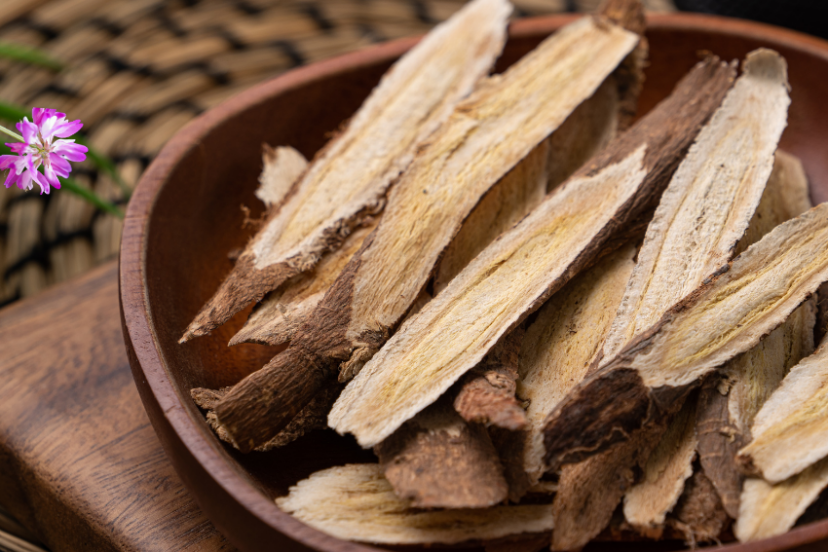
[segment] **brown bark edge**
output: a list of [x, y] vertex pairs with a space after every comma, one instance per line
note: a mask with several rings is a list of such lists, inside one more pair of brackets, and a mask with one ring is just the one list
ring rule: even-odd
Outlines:
[[[554, 471], [564, 464], [578, 462], [615, 444], [629, 439], [632, 433], [650, 423], [663, 424], [682, 402], [690, 387], [648, 390], [635, 370], [618, 367], [611, 372], [598, 371], [590, 379], [588, 394], [584, 394], [587, 386], [583, 385], [576, 393], [583, 396], [581, 408], [566, 409], [546, 426], [545, 444], [547, 451], [546, 461]], [[735, 67], [720, 62], [717, 58], [709, 58], [699, 64], [679, 82], [672, 94], [635, 125], [589, 166], [597, 168], [604, 166], [621, 151], [627, 151], [630, 142], [647, 144], [648, 148], [644, 166], [653, 166], [647, 178], [661, 178], [667, 183], [700, 129], [720, 104], [732, 84], [735, 74]], [[640, 342], [644, 343], [651, 337], [648, 333], [641, 336]]]
[[491, 440], [484, 427], [479, 424], [467, 424], [452, 409], [450, 402], [445, 398], [430, 407], [435, 424], [420, 416], [416, 417], [374, 448], [386, 477], [400, 498], [411, 500], [411, 506], [418, 508], [485, 508], [501, 502], [507, 497], [508, 487], [503, 475], [503, 470]]

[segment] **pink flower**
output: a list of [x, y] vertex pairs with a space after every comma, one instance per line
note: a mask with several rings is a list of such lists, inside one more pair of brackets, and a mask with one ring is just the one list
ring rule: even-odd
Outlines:
[[[80, 162], [85, 160], [88, 149], [72, 140], [63, 139], [78, 132], [83, 126], [80, 120], [67, 121], [64, 113], [60, 113], [53, 109], [33, 108], [33, 123], [26, 118], [15, 125], [25, 141], [5, 144], [17, 155], [0, 155], [0, 170], [9, 169], [9, 173], [5, 183], [7, 189], [14, 183], [21, 189], [30, 190], [35, 182], [41, 187], [41, 194], [50, 192], [50, 186], [59, 189], [60, 185], [59, 177], [67, 177], [71, 171], [70, 161]], [[43, 174], [37, 171], [43, 164]]]

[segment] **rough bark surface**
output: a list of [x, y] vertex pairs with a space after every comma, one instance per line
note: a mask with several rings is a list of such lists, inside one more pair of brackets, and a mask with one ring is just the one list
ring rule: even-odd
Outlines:
[[[289, 444], [309, 432], [327, 428], [327, 415], [332, 405], [341, 391], [341, 387], [334, 384], [323, 389], [273, 438], [254, 450], [261, 452], [271, 450]], [[206, 421], [219, 438], [237, 448], [238, 446], [217, 419], [214, 409], [218, 401], [229, 391], [230, 387], [217, 390], [195, 388], [191, 390], [191, 397], [198, 407], [206, 411]]]
[[464, 373], [478, 363], [499, 338], [517, 324], [582, 269], [604, 254], [612, 239], [618, 239], [629, 223], [654, 204], [698, 131], [722, 100], [732, 81], [732, 68], [713, 59], [699, 65], [678, 87], [675, 93], [583, 168], [522, 221], [485, 250], [415, 317], [409, 320], [341, 395], [329, 417], [329, 424], [341, 433], [352, 432], [363, 446], [372, 446], [438, 397]]
[[[241, 381], [217, 406], [216, 412], [226, 429], [233, 434], [240, 447], [256, 446], [281, 429], [290, 413], [306, 403], [337, 367], [348, 374], [357, 372], [388, 338], [425, 285], [441, 253], [485, 191], [494, 184], [563, 122], [572, 110], [590, 95], [637, 44], [639, 36], [609, 23], [606, 19], [586, 17], [560, 30], [501, 75], [492, 76], [456, 109], [450, 120], [435, 133], [391, 191], [387, 208], [375, 232], [367, 239], [310, 317], [297, 331], [289, 348], [260, 371]], [[373, 446], [396, 430], [403, 421], [366, 446]]]
[[737, 519], [744, 475], [736, 460], [737, 452], [750, 441], [752, 424], [758, 411], [791, 368], [814, 351], [813, 334], [815, 307], [813, 299], [809, 299], [795, 311], [786, 322], [762, 340], [756, 347], [728, 362], [720, 371], [720, 375], [711, 377], [701, 388], [697, 422], [700, 461], [705, 473], [715, 487], [729, 516]]
[[628, 244], [575, 278], [546, 302], [527, 331], [521, 351], [519, 370], [518, 396], [528, 401], [526, 437], [522, 454], [517, 450], [513, 454], [521, 454], [525, 470], [532, 484], [537, 483], [546, 470], [543, 460], [543, 422], [545, 417], [569, 391], [583, 379], [595, 356], [599, 352], [632, 270], [637, 249], [633, 244]]
[[573, 550], [584, 546], [603, 531], [611, 521], [614, 512], [627, 491], [636, 481], [636, 477], [657, 441], [652, 436], [642, 432], [609, 453], [599, 454], [576, 464], [564, 466], [560, 474], [558, 489], [553, 501], [553, 514], [556, 525], [552, 541], [552, 550]]
[[644, 465], [643, 469], [642, 480], [628, 491], [624, 498], [624, 515], [630, 525], [643, 534], [657, 535], [662, 531], [667, 515], [676, 505], [684, 490], [686, 480], [693, 475], [693, 460], [696, 454], [695, 418], [696, 405], [692, 400], [688, 400], [672, 421]]
[[229, 342], [231, 346], [246, 342], [279, 345], [289, 342], [304, 320], [312, 314], [330, 287], [370, 233], [374, 230], [379, 219], [376, 217], [364, 226], [353, 231], [345, 240], [342, 247], [326, 256], [313, 271], [301, 274], [289, 280], [276, 290], [270, 293], [260, 304], [255, 307], [246, 323]]
[[783, 323], [794, 309], [828, 279], [828, 250], [822, 246], [828, 239], [828, 204], [823, 204], [778, 227], [739, 256], [719, 273], [665, 314], [659, 323], [626, 346], [619, 354], [581, 384], [550, 414], [545, 427], [546, 461], [552, 467], [578, 461], [626, 440], [639, 429], [664, 425], [666, 418], [680, 408], [689, 390], [698, 385], [701, 379], [732, 358], [754, 347], [762, 337]]
[[519, 326], [506, 335], [492, 349], [478, 366], [468, 372], [460, 382], [460, 389], [454, 401], [454, 408], [465, 421], [484, 424], [488, 427], [492, 425], [514, 431], [522, 429], [526, 424], [526, 413], [515, 395], [518, 372], [518, 360], [525, 332], [523, 326]]
[[538, 495], [551, 495], [548, 488], [543, 489], [537, 484], [533, 484], [524, 468], [523, 457], [521, 453], [524, 447], [525, 437], [525, 431], [513, 431], [492, 425], [488, 430], [503, 467], [504, 475], [509, 488], [508, 499], [513, 502], [517, 503], [528, 493], [534, 493]]
[[289, 146], [282, 146], [274, 148], [266, 144], [263, 147], [263, 170], [259, 178], [259, 187], [254, 194], [269, 208], [278, 206], [287, 197], [292, 185], [298, 180], [307, 169], [308, 161], [300, 152]]
[[797, 474], [828, 455], [828, 425], [825, 414], [828, 403], [828, 343], [824, 340], [819, 349], [812, 355], [804, 359], [792, 369], [757, 414], [752, 429], [753, 440], [739, 452], [738, 459], [750, 471], [771, 483], [779, 483]]
[[442, 399], [415, 417], [384, 441], [374, 448], [385, 475], [399, 498], [410, 501], [410, 506], [418, 508], [485, 508], [506, 500], [508, 488], [498, 456], [485, 429], [477, 424], [468, 424], [453, 411], [449, 400]]
[[784, 481], [774, 484], [759, 478], [746, 478], [741, 497], [741, 508], [734, 529], [737, 538], [742, 542], [763, 539], [784, 533], [793, 527], [797, 520], [813, 502], [819, 498], [820, 494], [828, 485], [828, 459], [823, 459]]
[[507, 19], [512, 8], [506, 0], [475, 0], [435, 29], [392, 67], [352, 119], [345, 130], [322, 150], [279, 208], [271, 211], [264, 226], [246, 247], [234, 269], [186, 330], [182, 341], [206, 334], [252, 302], [258, 300], [289, 278], [313, 268], [327, 252], [338, 249], [344, 240], [367, 217], [382, 211], [388, 187], [411, 162], [422, 142], [449, 117], [459, 101], [470, 93], [480, 79], [485, 76], [504, 45]]
[[707, 542], [718, 541], [722, 533], [728, 527], [730, 520], [712, 484], [702, 471], [697, 469], [687, 482], [682, 497], [668, 520], [668, 524], [678, 530], [691, 548], [695, 548], [698, 544]]
[[410, 508], [407, 502], [397, 497], [377, 464], [360, 464], [332, 468], [318, 472], [291, 488], [288, 495], [275, 500], [281, 509], [307, 524], [338, 538], [378, 544], [416, 544], [439, 543], [449, 544], [494, 539], [525, 533], [544, 533], [552, 529], [553, 523], [550, 505], [526, 505], [496, 506], [485, 509], [443, 510], [427, 511]]

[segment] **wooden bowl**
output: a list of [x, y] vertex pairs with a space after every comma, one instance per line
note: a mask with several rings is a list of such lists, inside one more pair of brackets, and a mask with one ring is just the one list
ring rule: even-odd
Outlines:
[[[408, 38], [302, 68], [250, 89], [204, 114], [173, 137], [140, 180], [127, 212], [120, 257], [120, 291], [123, 329], [134, 377], [150, 419], [176, 469], [205, 512], [234, 545], [245, 551], [269, 549], [367, 552], [376, 548], [339, 540], [307, 526], [276, 508], [273, 499], [299, 480], [320, 469], [349, 462], [373, 461], [372, 452], [361, 450], [353, 440], [327, 431], [316, 432], [273, 452], [242, 455], [218, 442], [189, 397], [190, 388], [200, 386], [213, 388], [230, 385], [264, 364], [275, 350], [254, 344], [228, 348], [226, 343], [246, 319], [249, 309], [208, 337], [196, 339], [182, 346], [176, 342], [187, 325], [232, 267], [227, 253], [243, 246], [253, 230], [243, 228], [242, 204], [260, 212], [260, 203], [253, 195], [261, 165], [261, 144], [292, 145], [309, 158], [325, 143], [330, 132], [351, 116], [391, 63], [417, 41]], [[676, 82], [698, 59], [698, 51], [710, 50], [725, 59], [742, 59], [748, 51], [763, 45], [777, 50], [788, 60], [792, 101], [788, 125], [781, 146], [803, 159], [815, 204], [828, 198], [828, 42], [773, 27], [741, 21], [685, 14], [652, 16], [649, 20], [650, 61], [639, 111], [643, 113], [668, 94]], [[505, 68], [573, 16], [554, 16], [515, 22], [497, 70]], [[733, 552], [785, 550], [828, 537], [828, 519], [799, 527], [780, 537], [759, 542], [724, 547]], [[613, 543], [592, 546], [609, 550], [642, 549], [642, 545]]]

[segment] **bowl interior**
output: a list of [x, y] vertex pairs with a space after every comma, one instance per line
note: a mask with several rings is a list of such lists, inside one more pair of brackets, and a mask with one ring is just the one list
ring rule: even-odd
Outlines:
[[[211, 335], [180, 345], [176, 342], [189, 322], [233, 266], [227, 255], [243, 246], [255, 229], [245, 226], [241, 206], [250, 207], [252, 219], [261, 214], [262, 206], [253, 194], [261, 167], [261, 144], [292, 145], [310, 159], [340, 125], [352, 115], [392, 61], [388, 57], [334, 71], [281, 90], [205, 127], [195, 143], [169, 169], [150, 207], [142, 247], [146, 313], [161, 366], [161, 380], [168, 380], [172, 397], [181, 406], [183, 417], [171, 425], [178, 431], [181, 423], [189, 423], [195, 431], [180, 439], [208, 441], [215, 455], [232, 468], [240, 484], [251, 484], [270, 499], [286, 493], [290, 485], [320, 469], [349, 462], [375, 461], [372, 452], [361, 450], [350, 437], [339, 437], [331, 431], [317, 431], [284, 448], [265, 453], [242, 455], [215, 440], [189, 396], [191, 387], [216, 388], [233, 384], [268, 361], [278, 349], [257, 345], [225, 346], [246, 319], [249, 308]], [[828, 201], [828, 156], [824, 154], [828, 136], [828, 78], [828, 50], [820, 42], [750, 24], [698, 17], [665, 16], [652, 19], [648, 37], [650, 44], [650, 64], [639, 110], [642, 114], [667, 95], [681, 76], [698, 60], [698, 52], [708, 50], [727, 60], [742, 59], [748, 51], [763, 46], [774, 48], [788, 60], [792, 93], [789, 121], [781, 146], [802, 159], [810, 180], [813, 202]], [[548, 18], [516, 25], [497, 69], [501, 70], [532, 48], [563, 20]], [[136, 354], [147, 378], [159, 379], [158, 373], [151, 374], [140, 351]]]

